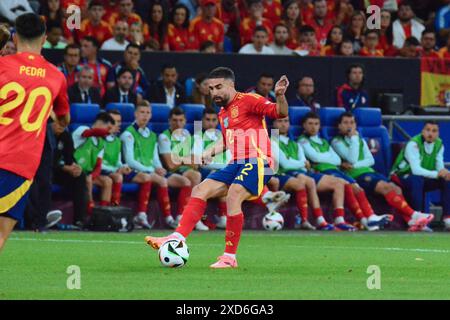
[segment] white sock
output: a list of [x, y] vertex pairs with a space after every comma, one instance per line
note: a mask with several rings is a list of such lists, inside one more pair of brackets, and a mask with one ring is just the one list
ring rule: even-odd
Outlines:
[[319, 216], [321, 217], [318, 217], [316, 221], [319, 226], [325, 223], [326, 223], [326, 222], [323, 216]]
[[231, 257], [235, 259], [236, 258], [236, 254], [224, 253], [225, 256], [227, 256]]
[[336, 217], [335, 220], [335, 224], [341, 224], [345, 223], [345, 221], [343, 217]]
[[377, 215], [373, 214], [372, 214], [366, 219], [370, 220], [378, 218], [377, 217]]
[[414, 220], [420, 217], [421, 213], [417, 211], [413, 211], [415, 212], [411, 215], [411, 219], [415, 219]]
[[172, 235], [176, 236], [177, 238], [183, 241], [186, 241], [186, 238], [181, 234], [177, 232], [173, 232]]

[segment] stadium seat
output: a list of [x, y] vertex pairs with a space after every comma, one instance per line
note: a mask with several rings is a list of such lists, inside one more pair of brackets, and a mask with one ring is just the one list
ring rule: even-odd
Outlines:
[[148, 126], [151, 130], [158, 134], [162, 132], [168, 128], [169, 126], [168, 121], [171, 108], [166, 104], [160, 103], [151, 103], [152, 107], [152, 118]]
[[205, 107], [204, 105], [200, 104], [181, 104], [180, 106], [184, 111], [186, 115], [186, 118], [188, 123], [192, 123], [195, 121], [201, 121]]
[[224, 51], [225, 53], [229, 53], [233, 52], [233, 44], [231, 38], [230, 38], [226, 36], [224, 38], [224, 42], [223, 47], [224, 45]]
[[335, 136], [337, 135], [337, 122], [341, 114], [345, 112], [345, 108], [331, 107], [325, 107], [319, 109], [319, 114], [321, 122], [321, 134], [323, 138], [329, 141]]
[[68, 130], [73, 131], [80, 126], [83, 125], [91, 126], [95, 119], [95, 118], [100, 111], [100, 106], [97, 104], [75, 103], [70, 105], [71, 123]]
[[191, 77], [185, 80], [185, 89], [186, 97], [191, 97], [193, 93], [193, 91], [195, 84], [195, 78]]
[[302, 120], [305, 115], [312, 110], [308, 107], [300, 106], [291, 106], [289, 107], [289, 111], [290, 127], [289, 134], [292, 139], [295, 139], [301, 134], [302, 130]]
[[110, 110], [117, 109], [121, 114], [123, 123], [124, 122], [133, 122], [134, 120], [134, 114], [135, 108], [133, 104], [131, 103], [108, 103], [105, 108], [108, 112]]
[[391, 159], [391, 152], [389, 135], [387, 129], [382, 124], [382, 119], [381, 110], [377, 108], [358, 108], [353, 111], [359, 128], [360, 133], [367, 142], [375, 159], [375, 170], [385, 175], [389, 175], [392, 162]]

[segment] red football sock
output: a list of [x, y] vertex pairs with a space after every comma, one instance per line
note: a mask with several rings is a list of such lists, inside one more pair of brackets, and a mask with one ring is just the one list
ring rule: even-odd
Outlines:
[[308, 209], [307, 194], [306, 189], [302, 189], [296, 192], [296, 200], [297, 208], [299, 209], [302, 220], [303, 221], [307, 221], [308, 219]]
[[116, 182], [114, 184], [113, 182], [112, 191], [111, 204], [114, 205], [118, 206], [120, 203], [121, 199], [121, 195], [122, 183]]
[[313, 210], [313, 214], [315, 218], [322, 217], [323, 217], [323, 212], [321, 208], [314, 208]]
[[345, 210], [342, 208], [338, 208], [334, 209], [334, 218], [340, 217], [344, 217], [345, 213]]
[[99, 203], [100, 206], [109, 206], [110, 204], [110, 202], [105, 200], [101, 200]]
[[206, 208], [207, 202], [199, 198], [191, 197], [190, 199], [184, 208], [181, 220], [178, 227], [177, 226], [176, 231], [186, 237], [191, 233], [194, 228], [196, 224], [202, 217], [204, 213]]
[[171, 209], [170, 200], [168, 192], [168, 187], [159, 187], [157, 190], [157, 198], [160, 209], [162, 212], [164, 217], [167, 217], [171, 215]]
[[240, 238], [244, 223], [244, 217], [242, 212], [237, 215], [231, 216], [227, 216], [226, 230], [225, 239], [226, 245], [225, 249], [225, 253], [232, 254], [236, 254]]
[[266, 204], [262, 201], [262, 196], [260, 196], [257, 198], [249, 201], [252, 203], [260, 206], [264, 206], [265, 208]]
[[147, 182], [140, 184], [140, 189], [138, 195], [138, 212], [147, 212], [147, 209], [151, 191], [152, 183], [150, 182]]
[[189, 201], [189, 200], [192, 190], [193, 189], [189, 186], [184, 186], [186, 187], [181, 187], [179, 193], [177, 201], [177, 205], [179, 214], [181, 214], [183, 211], [184, 213], [184, 208], [187, 204]]
[[219, 209], [219, 216], [226, 216], [227, 212], [227, 208], [226, 203], [225, 201], [219, 201], [218, 205]]
[[384, 196], [388, 204], [392, 207], [398, 210], [401, 215], [406, 222], [409, 222], [410, 219], [415, 210], [410, 207], [402, 194], [398, 194], [393, 190]]
[[374, 214], [374, 211], [368, 200], [364, 191], [362, 190], [355, 195], [363, 212], [364, 216], [368, 218], [369, 217]]
[[358, 201], [356, 198], [351, 184], [346, 184], [345, 187], [345, 204], [356, 217], [360, 220], [365, 217], [364, 216], [363, 211], [362, 211]]

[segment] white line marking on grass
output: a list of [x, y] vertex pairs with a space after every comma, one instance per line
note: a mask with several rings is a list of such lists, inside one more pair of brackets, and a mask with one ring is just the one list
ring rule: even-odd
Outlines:
[[[450, 250], [440, 249], [414, 248], [385, 247], [364, 247], [342, 246], [315, 246], [293, 245], [289, 245], [287, 246], [292, 248], [313, 249], [320, 249], [343, 250], [364, 250], [387, 251], [419, 252], [424, 253], [437, 253], [450, 254]], [[68, 239], [47, 239], [25, 238], [11, 238], [8, 240], [19, 241], [33, 241], [65, 243], [93, 243], [116, 244], [122, 244], [145, 245], [144, 241], [133, 241], [111, 240], [90, 240]], [[195, 246], [203, 247], [220, 246], [224, 246], [221, 242], [220, 244], [195, 244]], [[261, 247], [254, 245], [245, 245], [245, 247]]]

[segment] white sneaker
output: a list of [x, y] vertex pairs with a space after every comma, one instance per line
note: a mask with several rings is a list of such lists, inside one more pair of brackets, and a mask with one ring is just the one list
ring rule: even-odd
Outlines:
[[362, 225], [363, 225], [366, 230], [371, 231], [378, 231], [380, 229], [378, 225], [375, 225], [369, 224], [369, 222], [368, 218], [365, 217], [360, 220], [360, 221]]
[[273, 191], [268, 191], [262, 198], [263, 203], [265, 203], [267, 208], [269, 212], [275, 212], [278, 208], [289, 200], [291, 195], [283, 191], [271, 192]]
[[218, 221], [216, 225], [217, 228], [221, 229], [225, 229], [226, 227], [227, 218], [225, 215], [223, 216], [218, 217]]
[[450, 218], [446, 218], [445, 220], [444, 218], [444, 230], [446, 231], [450, 231]]
[[166, 226], [167, 224], [170, 228], [175, 229], [177, 228], [178, 224], [176, 220], [171, 216], [167, 216], [165, 219]]
[[301, 229], [308, 230], [316, 230], [316, 228], [312, 225], [311, 225], [309, 221], [303, 221], [301, 224]]
[[382, 215], [378, 215], [372, 214], [367, 220], [368, 227], [369, 226], [377, 226], [380, 228], [382, 228], [388, 224], [392, 221], [393, 221], [393, 215], [387, 214]]
[[60, 210], [51, 210], [53, 211], [49, 211], [46, 216], [47, 223], [45, 227], [46, 228], [50, 228], [58, 223], [62, 218], [62, 211]]
[[176, 216], [175, 220], [177, 224], [177, 226], [180, 222], [182, 217], [182, 215], [180, 214]]
[[199, 231], [208, 231], [209, 229], [202, 221], [198, 221], [195, 226], [195, 229]]
[[150, 229], [152, 228], [154, 223], [153, 224], [149, 224], [147, 214], [144, 212], [139, 212], [134, 218], [134, 223], [139, 226], [140, 226], [145, 229]]
[[411, 217], [410, 221], [408, 223], [409, 227], [408, 231], [414, 232], [417, 231], [421, 231], [433, 220], [434, 216], [433, 214], [426, 214], [421, 212], [415, 211]]

